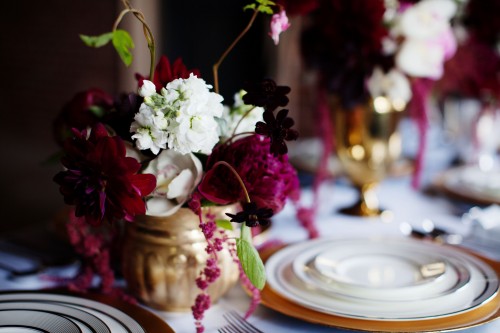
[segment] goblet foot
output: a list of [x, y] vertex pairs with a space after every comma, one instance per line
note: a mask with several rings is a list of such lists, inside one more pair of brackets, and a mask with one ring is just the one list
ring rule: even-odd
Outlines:
[[365, 216], [363, 217], [379, 216], [384, 211], [380, 209], [377, 197], [374, 190], [375, 184], [368, 184], [357, 188], [360, 195], [360, 199], [356, 203], [351, 206], [340, 209], [340, 213], [347, 215], [356, 216]]
[[384, 211], [377, 207], [375, 208], [366, 207], [368, 206], [361, 200], [360, 200], [351, 206], [340, 209], [339, 211], [341, 214], [354, 216], [371, 217], [378, 216]]

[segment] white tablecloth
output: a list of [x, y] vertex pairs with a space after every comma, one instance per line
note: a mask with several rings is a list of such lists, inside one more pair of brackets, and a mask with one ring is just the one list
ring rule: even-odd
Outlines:
[[[323, 237], [336, 237], [341, 238], [379, 235], [388, 236], [401, 236], [400, 225], [403, 221], [419, 227], [424, 219], [429, 219], [439, 226], [451, 231], [463, 234], [467, 232], [467, 227], [461, 223], [461, 215], [453, 215], [457, 210], [453, 203], [444, 198], [427, 196], [410, 188], [409, 178], [395, 178], [384, 181], [377, 190], [381, 206], [393, 212], [383, 220], [379, 218], [359, 218], [342, 215], [336, 213], [339, 208], [354, 203], [357, 195], [354, 189], [341, 183], [327, 182], [321, 189], [322, 199], [317, 217], [317, 225]], [[250, 319], [248, 320], [264, 332], [352, 332], [311, 324], [285, 316], [261, 305]], [[236, 310], [243, 314], [246, 310], [249, 303], [249, 299], [240, 286], [235, 286], [216, 304], [207, 313], [204, 321], [206, 332], [213, 333], [226, 324], [222, 316], [226, 312], [230, 310]], [[300, 227], [295, 217], [295, 210], [291, 205], [287, 205], [284, 210], [275, 217], [270, 231], [269, 239], [278, 239], [285, 242], [294, 242], [306, 240], [307, 236], [305, 230]], [[19, 289], [34, 289], [49, 286], [50, 282], [38, 280], [34, 277], [12, 280], [6, 280], [6, 273], [0, 269], [0, 290]], [[191, 313], [175, 313], [155, 312], [161, 317], [177, 332], [195, 332]], [[467, 332], [496, 333], [500, 332], [500, 320], [482, 326], [465, 330]], [[306, 190], [303, 194], [302, 200], [307, 203], [312, 199], [311, 192]], [[498, 257], [500, 251], [492, 254]], [[72, 274], [71, 269], [65, 273]]]

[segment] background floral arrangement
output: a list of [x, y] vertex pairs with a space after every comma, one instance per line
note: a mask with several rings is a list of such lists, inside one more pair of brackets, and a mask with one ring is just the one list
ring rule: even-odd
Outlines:
[[[353, 0], [283, 0], [282, 2], [289, 10], [289, 14], [305, 16], [303, 33], [301, 41], [303, 58], [307, 67], [316, 71], [318, 77], [317, 85], [320, 92], [318, 113], [324, 122], [328, 121], [328, 108], [324, 94], [334, 94], [346, 110], [359, 103], [364, 103], [369, 97], [386, 96], [391, 98], [396, 106], [402, 109], [410, 102], [409, 109], [419, 128], [420, 140], [413, 184], [415, 188], [419, 186], [426, 141], [427, 116], [426, 103], [434, 83], [442, 76], [444, 63], [454, 55], [456, 48], [456, 42], [452, 31], [451, 22], [457, 10], [457, 4], [452, 0], [428, 0], [416, 1], [378, 0], [373, 1]], [[331, 129], [326, 128], [322, 134], [325, 150], [330, 150], [327, 142], [331, 137]]]
[[455, 23], [455, 29], [459, 45], [455, 56], [445, 64], [445, 72], [443, 78], [437, 83], [436, 91], [440, 99], [448, 96], [465, 97], [470, 97], [482, 100], [498, 100], [500, 96], [500, 56], [498, 50], [500, 35], [500, 25], [495, 14], [500, 10], [500, 1], [496, 0], [488, 1], [469, 0], [463, 7], [460, 14]]
[[[233, 243], [229, 238], [215, 233], [217, 223], [210, 214], [203, 216], [201, 207], [216, 204], [241, 203], [242, 210], [236, 214], [227, 214], [231, 221], [241, 223], [240, 237], [236, 241], [236, 261], [240, 263], [241, 278], [254, 295], [254, 307], [258, 298], [258, 290], [265, 285], [265, 276], [262, 262], [252, 243], [252, 237], [249, 228], [268, 224], [272, 215], [280, 211], [288, 198], [299, 200], [299, 185], [296, 172], [288, 162], [286, 140], [296, 140], [299, 134], [291, 128], [294, 123], [286, 109], [276, 110], [287, 105], [290, 88], [278, 85], [269, 79], [256, 83], [249, 83], [235, 95], [235, 104], [231, 107], [222, 105], [223, 97], [218, 94], [218, 68], [230, 51], [248, 30], [259, 13], [272, 14], [270, 35], [276, 45], [279, 40], [279, 34], [290, 26], [283, 7], [267, 0], [257, 0], [244, 8], [253, 12], [249, 24], [214, 66], [215, 93], [200, 76], [198, 70], [190, 70], [178, 59], [172, 63], [164, 55], [154, 68], [155, 50], [154, 38], [142, 14], [124, 1], [125, 8], [119, 15], [111, 32], [98, 36], [80, 36], [88, 46], [101, 47], [111, 42], [124, 62], [129, 65], [132, 60], [130, 50], [134, 44], [126, 31], [117, 28], [124, 15], [132, 13], [142, 22], [151, 55], [151, 70], [148, 78], [138, 74], [138, 93], [129, 93], [114, 97], [96, 88], [79, 93], [65, 106], [55, 122], [55, 137], [63, 148], [62, 164], [65, 168], [54, 177], [66, 204], [75, 206], [68, 227], [70, 239], [78, 252], [86, 258], [80, 276], [69, 285], [74, 289], [83, 290], [89, 287], [94, 273], [100, 274], [102, 291], [113, 292], [114, 275], [110, 267], [110, 248], [113, 244], [113, 228], [103, 228], [121, 220], [133, 222], [136, 215], [170, 216], [181, 207], [189, 207], [199, 216], [201, 229], [208, 243], [206, 250], [210, 256], [196, 283], [201, 290], [192, 309], [198, 331], [203, 332], [202, 320], [204, 312], [210, 305], [210, 299], [205, 289], [221, 275], [217, 264], [217, 252], [222, 251], [224, 242]], [[219, 223], [218, 226], [228, 227], [229, 223]]]

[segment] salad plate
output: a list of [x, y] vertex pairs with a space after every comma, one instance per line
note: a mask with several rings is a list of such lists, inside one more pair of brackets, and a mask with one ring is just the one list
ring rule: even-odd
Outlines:
[[[423, 252], [421, 248], [415, 248], [414, 244], [406, 242], [399, 244], [396, 255], [391, 247], [387, 248], [380, 243], [374, 242], [370, 246], [366, 246], [365, 242], [349, 241], [349, 246], [345, 246], [344, 241], [337, 241], [332, 244], [328, 242], [319, 246], [315, 246], [299, 254], [292, 264], [294, 274], [303, 282], [316, 287], [326, 292], [331, 292], [344, 296], [381, 301], [409, 301], [435, 297], [447, 293], [452, 293], [467, 284], [470, 279], [470, 273], [463, 264], [456, 260], [436, 253]], [[440, 268], [431, 274], [423, 270], [431, 265]]]

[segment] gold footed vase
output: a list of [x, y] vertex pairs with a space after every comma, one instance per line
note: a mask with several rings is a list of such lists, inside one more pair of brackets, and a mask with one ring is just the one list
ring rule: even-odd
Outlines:
[[401, 139], [397, 129], [400, 116], [406, 105], [400, 102], [395, 102], [383, 96], [368, 99], [365, 103], [361, 103], [347, 109], [342, 104], [340, 99], [336, 96], [330, 96], [328, 101], [333, 114], [332, 121], [335, 134], [335, 149], [344, 172], [359, 192], [359, 200], [353, 205], [340, 210], [345, 214], [359, 216], [378, 216], [382, 213], [375, 191], [376, 185], [385, 178], [392, 163], [401, 153]]
[[[131, 294], [150, 307], [161, 310], [182, 312], [190, 311], [196, 297], [200, 292], [195, 283], [196, 278], [204, 267], [208, 256], [204, 249], [207, 245], [204, 236], [199, 227], [199, 219], [189, 208], [182, 208], [174, 214], [166, 217], [145, 216], [137, 216], [135, 222], [126, 224], [122, 250], [122, 272], [128, 288]], [[224, 251], [218, 252], [218, 263], [221, 270], [221, 275], [208, 289], [212, 302], [216, 302], [238, 279], [239, 271], [226, 247]], [[235, 213], [236, 205], [229, 206], [211, 207], [203, 210], [205, 214], [210, 210], [211, 214], [215, 214], [217, 219], [227, 219], [225, 212]]]

